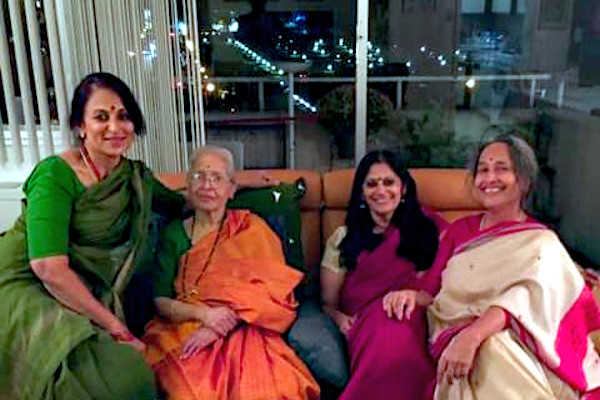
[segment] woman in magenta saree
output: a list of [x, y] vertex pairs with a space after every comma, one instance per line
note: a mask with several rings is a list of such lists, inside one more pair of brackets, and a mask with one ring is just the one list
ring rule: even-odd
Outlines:
[[415, 183], [396, 156], [386, 150], [366, 154], [357, 169], [345, 226], [338, 228], [328, 241], [322, 263], [321, 276], [324, 311], [332, 318], [346, 338], [351, 362], [350, 379], [340, 399], [386, 399], [421, 400], [426, 385], [434, 373], [433, 364], [427, 351], [424, 308], [415, 309], [412, 318], [402, 320], [383, 309], [382, 299], [391, 291], [419, 286], [417, 271], [431, 266], [438, 243], [436, 226], [422, 211], [416, 199]]

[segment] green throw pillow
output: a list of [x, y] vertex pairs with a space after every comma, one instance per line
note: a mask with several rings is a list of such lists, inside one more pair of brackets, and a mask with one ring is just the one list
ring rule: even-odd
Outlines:
[[300, 179], [290, 185], [285, 183], [272, 187], [253, 189], [240, 189], [228, 204], [229, 208], [247, 209], [262, 217], [281, 238], [286, 258], [288, 264], [308, 274], [305, 263], [301, 240], [301, 230], [300, 201], [306, 192], [306, 187], [304, 179]]

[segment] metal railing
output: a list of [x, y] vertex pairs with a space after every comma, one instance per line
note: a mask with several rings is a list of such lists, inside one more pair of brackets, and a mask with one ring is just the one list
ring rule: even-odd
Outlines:
[[[406, 82], [419, 83], [465, 83], [471, 79], [475, 82], [504, 81], [529, 81], [529, 106], [533, 108], [537, 94], [536, 89], [540, 81], [544, 81], [551, 82], [557, 80], [552, 74], [546, 73], [529, 73], [525, 74], [497, 75], [473, 75], [451, 76], [427, 76], [423, 75], [387, 77], [368, 77], [368, 83], [396, 83], [397, 87], [397, 98], [401, 99], [403, 95], [402, 83]], [[257, 98], [260, 112], [265, 110], [264, 86], [267, 83], [275, 83], [281, 81], [281, 78], [267, 77], [215, 77], [210, 80], [215, 83], [258, 83], [258, 94]], [[356, 83], [355, 77], [306, 77], [294, 77], [295, 86], [299, 87], [305, 84], [318, 83]], [[560, 108], [564, 105], [565, 80], [560, 78], [558, 82], [557, 95], [555, 101], [556, 106]], [[289, 91], [288, 95], [291, 99], [297, 92]]]

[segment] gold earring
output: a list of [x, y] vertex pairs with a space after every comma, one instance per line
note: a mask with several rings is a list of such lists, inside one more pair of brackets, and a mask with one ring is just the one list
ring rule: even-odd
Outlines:
[[80, 131], [79, 136], [80, 139], [83, 140], [84, 140], [86, 136], [85, 133], [86, 132]]

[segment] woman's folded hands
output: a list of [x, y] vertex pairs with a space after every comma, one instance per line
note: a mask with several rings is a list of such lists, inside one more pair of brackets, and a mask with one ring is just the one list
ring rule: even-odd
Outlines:
[[200, 319], [206, 327], [210, 328], [220, 336], [225, 336], [237, 325], [240, 320], [235, 311], [226, 306], [207, 306], [203, 311]]
[[220, 338], [226, 336], [230, 331], [236, 327], [240, 320], [236, 312], [225, 306], [209, 306], [205, 304], [201, 308], [199, 319], [203, 324], [200, 328], [188, 336], [183, 344], [180, 353], [180, 357], [184, 359], [194, 356], [204, 348]]

